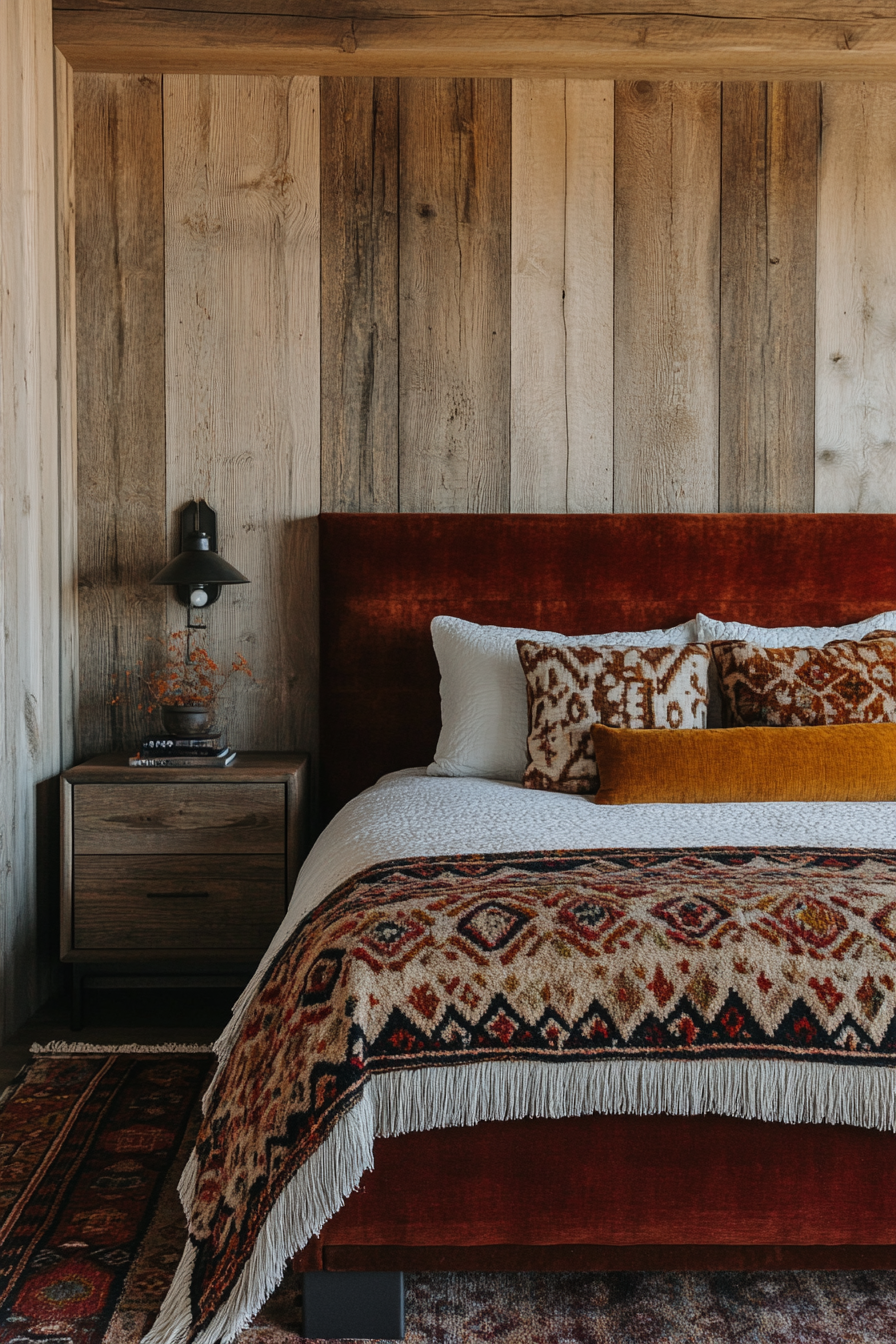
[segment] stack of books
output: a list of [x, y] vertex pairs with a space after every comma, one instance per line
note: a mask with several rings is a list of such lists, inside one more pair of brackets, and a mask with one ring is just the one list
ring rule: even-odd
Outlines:
[[226, 737], [222, 730], [212, 729], [204, 737], [179, 737], [167, 735], [148, 736], [142, 740], [139, 752], [129, 758], [129, 765], [137, 767], [198, 768], [222, 767], [231, 766], [237, 754], [227, 746]]

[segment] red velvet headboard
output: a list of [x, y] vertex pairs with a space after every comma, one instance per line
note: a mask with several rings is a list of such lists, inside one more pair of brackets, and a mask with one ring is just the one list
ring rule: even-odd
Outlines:
[[433, 615], [449, 614], [483, 623], [533, 627], [573, 634], [667, 626], [702, 612], [764, 625], [845, 623], [896, 606], [896, 515], [582, 515], [326, 514], [320, 518], [321, 610], [321, 788], [324, 819], [386, 771], [431, 760], [440, 726], [439, 677], [428, 629]]

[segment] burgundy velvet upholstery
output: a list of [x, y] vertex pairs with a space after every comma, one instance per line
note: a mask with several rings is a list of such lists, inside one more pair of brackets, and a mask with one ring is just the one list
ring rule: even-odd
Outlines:
[[[322, 788], [326, 816], [385, 771], [430, 760], [439, 730], [438, 674], [428, 624], [435, 614], [574, 633], [671, 625], [697, 613], [766, 625], [843, 623], [896, 607], [896, 518], [892, 515], [341, 515], [321, 516], [321, 622]], [[896, 1135], [842, 1126], [783, 1125], [716, 1117], [593, 1117], [505, 1122], [376, 1140], [375, 1169], [295, 1262], [297, 1268], [390, 1269], [896, 1268]]]
[[[578, 1118], [483, 1123], [473, 1127], [430, 1131], [375, 1141], [375, 1168], [298, 1260], [304, 1267], [375, 1268], [397, 1253], [403, 1268], [638, 1268], [629, 1246], [644, 1243], [649, 1267], [706, 1266], [709, 1245], [730, 1248], [715, 1261], [722, 1267], [801, 1262], [786, 1247], [892, 1246], [888, 1266], [896, 1266], [896, 1136], [876, 1131], [820, 1125], [784, 1125], [714, 1116], [591, 1116]], [[463, 1255], [463, 1247], [483, 1248], [483, 1254]], [[864, 1253], [852, 1251], [854, 1263], [868, 1263]]]
[[523, 626], [572, 634], [666, 626], [703, 613], [765, 625], [846, 623], [896, 606], [896, 517], [892, 515], [576, 515], [324, 514], [320, 520], [321, 596], [321, 787], [324, 819], [386, 771], [431, 760], [440, 727], [438, 672], [428, 629], [433, 615], [448, 614], [483, 623]]
[[668, 1244], [584, 1245], [525, 1245], [521, 1244], [436, 1246], [320, 1244], [317, 1239], [293, 1261], [296, 1270], [367, 1271], [477, 1271], [481, 1272], [620, 1271], [712, 1271], [896, 1269], [896, 1246], [890, 1244], [846, 1246]]

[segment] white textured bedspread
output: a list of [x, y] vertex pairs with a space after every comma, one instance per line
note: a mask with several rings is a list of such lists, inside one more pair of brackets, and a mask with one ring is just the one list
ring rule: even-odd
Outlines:
[[514, 782], [429, 776], [423, 766], [388, 774], [345, 806], [322, 832], [302, 867], [289, 909], [253, 979], [235, 1004], [233, 1017], [215, 1047], [222, 1066], [240, 1030], [243, 1018], [266, 969], [302, 918], [341, 883], [373, 864], [392, 859], [462, 854], [593, 848], [687, 848], [724, 845], [750, 845], [896, 849], [896, 803], [660, 804], [598, 807], [586, 796], [529, 790]]
[[571, 848], [690, 847], [722, 845], [768, 845], [896, 849], [896, 803], [663, 804], [598, 807], [588, 797], [530, 790], [509, 782], [463, 778], [428, 777], [423, 767], [390, 774], [346, 805], [320, 836], [302, 869], [288, 913], [264, 964], [301, 918], [340, 883], [370, 865], [393, 858]]

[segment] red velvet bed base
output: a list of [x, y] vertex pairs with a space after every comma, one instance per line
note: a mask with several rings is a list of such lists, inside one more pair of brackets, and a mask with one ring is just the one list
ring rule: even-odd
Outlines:
[[364, 1176], [360, 1188], [294, 1262], [301, 1269], [611, 1269], [896, 1267], [896, 1135], [838, 1126], [774, 1124], [714, 1116], [590, 1116], [570, 1119], [497, 1122], [376, 1140], [374, 1169]]
[[[325, 817], [385, 771], [430, 760], [439, 730], [438, 672], [429, 637], [429, 621], [440, 612], [476, 621], [584, 633], [665, 626], [703, 612], [763, 624], [837, 624], [896, 607], [896, 516], [879, 515], [341, 515], [321, 516], [321, 777]], [[579, 1119], [501, 1122], [376, 1141], [374, 1170], [294, 1263], [304, 1269], [479, 1269], [896, 1268], [896, 1136], [842, 1126], [785, 1125], [710, 1116], [689, 1118], [592, 1116]]]

